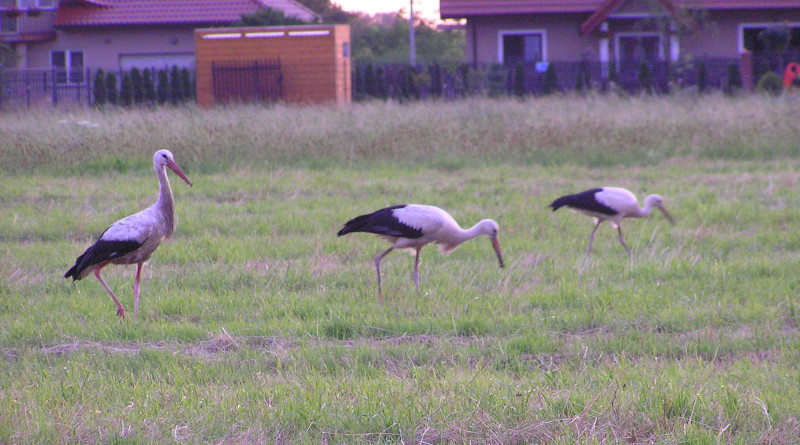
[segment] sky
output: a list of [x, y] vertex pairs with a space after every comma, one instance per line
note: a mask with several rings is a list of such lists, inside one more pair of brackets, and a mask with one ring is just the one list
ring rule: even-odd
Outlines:
[[[340, 5], [344, 11], [361, 11], [371, 15], [384, 12], [396, 12], [402, 8], [408, 13], [410, 0], [333, 0], [333, 3]], [[414, 0], [414, 13], [418, 12], [425, 18], [435, 20], [439, 20], [439, 0]]]

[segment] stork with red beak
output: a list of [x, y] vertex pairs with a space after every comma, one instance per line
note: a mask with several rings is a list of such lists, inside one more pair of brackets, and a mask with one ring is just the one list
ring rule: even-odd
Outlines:
[[555, 211], [564, 206], [569, 207], [594, 218], [595, 225], [590, 237], [587, 253], [587, 259], [591, 251], [592, 245], [596, 231], [602, 222], [609, 221], [618, 229], [619, 241], [632, 259], [632, 254], [623, 237], [620, 223], [623, 218], [643, 218], [648, 216], [654, 208], [659, 208], [673, 225], [674, 220], [663, 205], [663, 198], [658, 195], [650, 195], [645, 198], [644, 207], [640, 208], [637, 199], [633, 193], [626, 189], [615, 187], [603, 187], [588, 190], [575, 194], [562, 196], [553, 201], [550, 206]]
[[420, 250], [429, 243], [439, 244], [442, 254], [449, 253], [465, 241], [484, 234], [489, 238], [497, 256], [501, 269], [503, 265], [502, 253], [498, 238], [499, 228], [497, 223], [490, 219], [484, 219], [468, 230], [462, 229], [450, 214], [440, 208], [428, 205], [407, 204], [388, 207], [369, 214], [362, 215], [347, 221], [338, 233], [338, 237], [353, 232], [366, 232], [376, 234], [390, 242], [392, 246], [374, 259], [377, 275], [379, 301], [382, 301], [380, 261], [394, 249], [408, 249], [416, 252], [413, 275], [416, 288], [419, 292], [419, 266]]
[[105, 230], [96, 242], [77, 258], [74, 265], [67, 271], [64, 277], [80, 280], [91, 274], [95, 275], [117, 306], [117, 316], [125, 318], [125, 309], [100, 275], [100, 271], [109, 264], [138, 264], [134, 285], [134, 316], [138, 317], [140, 275], [144, 264], [151, 256], [162, 241], [171, 237], [175, 228], [174, 200], [165, 168], [169, 168], [188, 184], [192, 184], [174, 160], [172, 152], [165, 150], [159, 150], [154, 154], [153, 165], [160, 184], [160, 191], [156, 203], [146, 209], [117, 221]]

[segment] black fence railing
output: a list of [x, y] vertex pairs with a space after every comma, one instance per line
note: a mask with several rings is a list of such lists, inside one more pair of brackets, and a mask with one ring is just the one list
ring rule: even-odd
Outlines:
[[24, 106], [29, 107], [41, 103], [48, 103], [56, 105], [65, 103], [82, 104], [91, 103], [90, 70], [36, 69], [24, 69], [22, 70], [0, 70], [0, 106]]
[[643, 87], [642, 76], [642, 64], [649, 75], [650, 89], [655, 93], [667, 93], [676, 88], [683, 88], [698, 85], [704, 71], [704, 88], [719, 89], [725, 87], [729, 66], [734, 65], [739, 66], [739, 59], [715, 58], [706, 58], [688, 62], [644, 61], [628, 60], [618, 63], [602, 63], [598, 61], [558, 61], [543, 63], [526, 63], [521, 65], [479, 64], [412, 66], [400, 64], [387, 64], [379, 65], [355, 64], [353, 75], [353, 97], [358, 100], [376, 97], [403, 100], [433, 97], [451, 98], [474, 95], [510, 95], [514, 94], [539, 95], [554, 91], [569, 91], [579, 89], [594, 89], [603, 91], [614, 88], [637, 94]]
[[216, 103], [245, 102], [275, 102], [283, 100], [282, 73], [279, 59], [256, 61], [212, 61], [212, 72], [213, 92]]

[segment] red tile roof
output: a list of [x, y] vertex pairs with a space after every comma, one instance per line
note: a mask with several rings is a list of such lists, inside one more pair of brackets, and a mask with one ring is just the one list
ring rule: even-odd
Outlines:
[[242, 14], [248, 14], [267, 7], [282, 11], [289, 16], [311, 21], [319, 17], [308, 9], [292, 0], [68, 0], [60, 2], [55, 19], [55, 26], [95, 26], [118, 25], [164, 25], [171, 24], [204, 25], [226, 24], [240, 19]]
[[[442, 18], [460, 18], [478, 15], [520, 14], [547, 13], [594, 13], [602, 7], [606, 0], [440, 0], [440, 14]], [[716, 9], [761, 9], [794, 8], [800, 7], [800, 0], [672, 0], [678, 6], [685, 6], [693, 8]]]

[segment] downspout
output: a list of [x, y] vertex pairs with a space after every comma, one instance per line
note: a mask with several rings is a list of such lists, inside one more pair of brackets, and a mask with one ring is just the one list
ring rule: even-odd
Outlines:
[[473, 64], [473, 68], [477, 68], [478, 61], [477, 58], [477, 28], [476, 23], [472, 20], [472, 50]]

